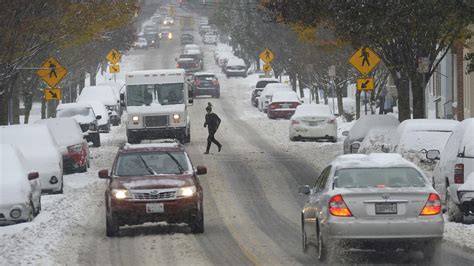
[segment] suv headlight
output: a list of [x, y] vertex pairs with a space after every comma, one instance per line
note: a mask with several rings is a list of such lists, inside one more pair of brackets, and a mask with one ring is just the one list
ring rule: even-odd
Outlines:
[[134, 124], [138, 124], [139, 122], [139, 116], [132, 116], [133, 125]]
[[179, 123], [180, 121], [180, 114], [174, 114], [173, 117], [174, 123]]
[[130, 198], [130, 194], [128, 190], [126, 189], [112, 189], [111, 194], [115, 199], [125, 199]]
[[193, 196], [196, 192], [196, 187], [194, 186], [190, 186], [186, 187], [182, 187], [178, 189], [177, 193], [177, 197], [189, 197]]

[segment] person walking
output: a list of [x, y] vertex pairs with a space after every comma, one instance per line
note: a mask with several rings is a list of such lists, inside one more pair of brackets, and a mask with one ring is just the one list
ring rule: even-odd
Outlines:
[[219, 143], [215, 138], [215, 134], [221, 122], [221, 120], [218, 116], [218, 115], [212, 112], [212, 104], [208, 102], [208, 106], [206, 108], [206, 113], [204, 127], [208, 127], [208, 134], [206, 152], [205, 150], [204, 154], [209, 154], [211, 143], [213, 143], [218, 146], [218, 152], [220, 152], [222, 148], [222, 144]]

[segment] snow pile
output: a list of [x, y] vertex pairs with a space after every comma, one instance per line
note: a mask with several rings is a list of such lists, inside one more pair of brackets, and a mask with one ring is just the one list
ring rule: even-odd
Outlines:
[[445, 227], [444, 240], [452, 243], [463, 248], [474, 250], [474, 224], [463, 224], [451, 222], [446, 222]]

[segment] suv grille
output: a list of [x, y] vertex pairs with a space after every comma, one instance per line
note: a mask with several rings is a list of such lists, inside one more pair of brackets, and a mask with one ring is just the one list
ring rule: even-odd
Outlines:
[[176, 190], [171, 190], [173, 191], [167, 190], [168, 191], [156, 190], [145, 190], [147, 191], [141, 190], [143, 191], [132, 191], [133, 199], [136, 200], [172, 200], [176, 199]]
[[168, 126], [169, 122], [168, 121], [169, 117], [166, 115], [162, 116], [148, 116], [144, 117], [144, 123], [146, 127], [164, 127]]

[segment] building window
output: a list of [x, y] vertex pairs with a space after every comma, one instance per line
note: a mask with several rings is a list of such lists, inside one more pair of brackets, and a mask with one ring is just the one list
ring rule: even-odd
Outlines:
[[441, 95], [441, 79], [440, 66], [438, 65], [434, 73], [433, 78], [433, 95], [436, 96], [440, 97]]

